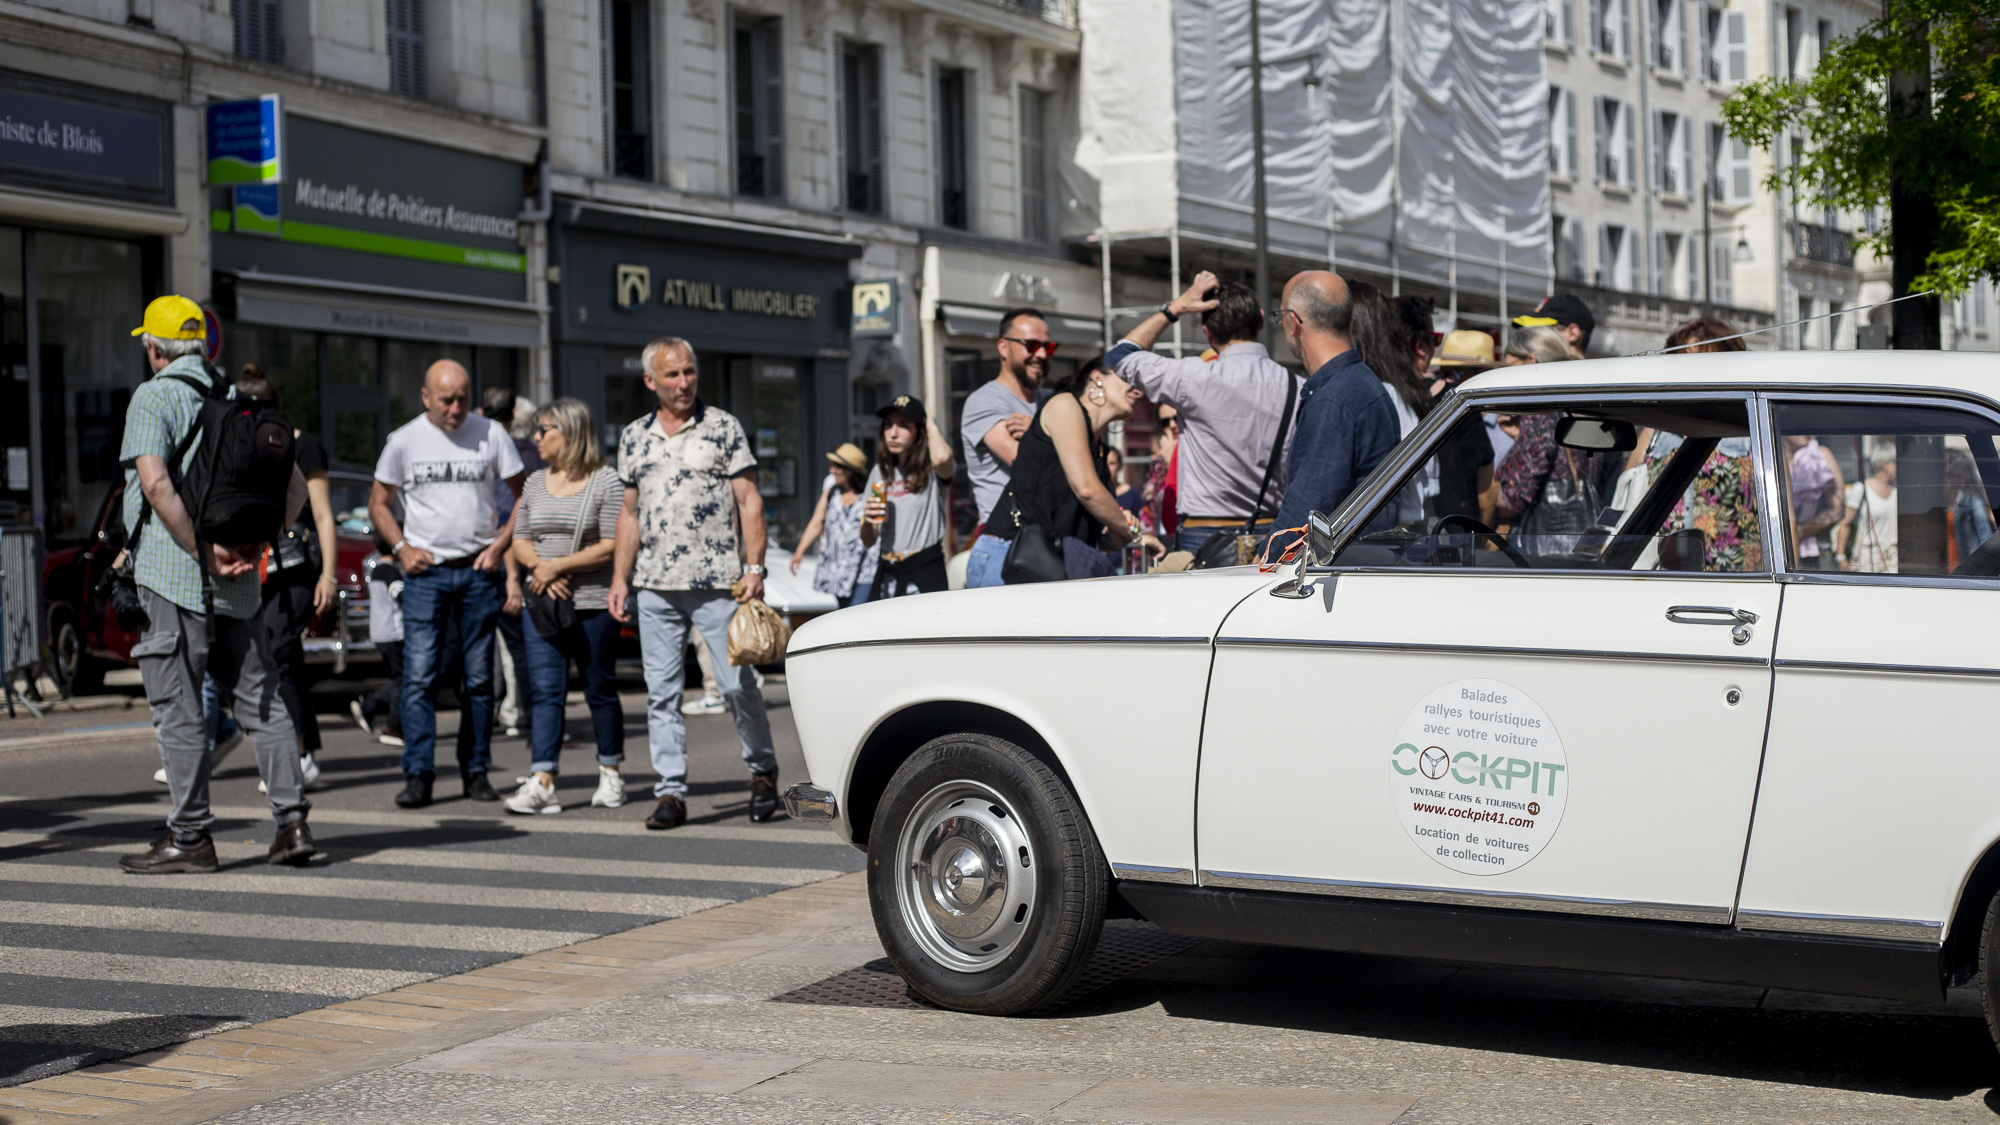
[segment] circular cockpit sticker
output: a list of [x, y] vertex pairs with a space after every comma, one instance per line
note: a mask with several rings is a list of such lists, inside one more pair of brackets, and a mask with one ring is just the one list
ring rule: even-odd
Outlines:
[[1560, 738], [1545, 712], [1526, 693], [1504, 682], [1465, 678], [1436, 689], [1416, 705], [1401, 726], [1389, 760], [1391, 796], [1404, 827], [1415, 844], [1444, 867], [1471, 875], [1498, 875], [1530, 862], [1549, 842], [1561, 822], [1571, 779]]

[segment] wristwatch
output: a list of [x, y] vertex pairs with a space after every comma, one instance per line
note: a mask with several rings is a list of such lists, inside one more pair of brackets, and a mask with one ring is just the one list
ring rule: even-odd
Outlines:
[[1170, 322], [1179, 319], [1179, 315], [1172, 310], [1172, 301], [1170, 300], [1162, 303], [1158, 308], [1157, 311], [1168, 318]]
[[752, 574], [762, 577], [767, 575], [767, 569], [763, 564], [746, 564], [743, 569], [744, 574]]
[[399, 540], [391, 549], [391, 555], [399, 555], [400, 551], [408, 545], [408, 540], [405, 538]]

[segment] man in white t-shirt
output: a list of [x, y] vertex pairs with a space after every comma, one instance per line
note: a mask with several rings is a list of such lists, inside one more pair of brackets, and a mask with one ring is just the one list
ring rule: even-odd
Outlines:
[[[512, 518], [500, 527], [495, 496], [496, 482], [503, 482], [518, 497], [526, 473], [506, 428], [471, 412], [471, 380], [461, 364], [441, 359], [427, 369], [422, 395], [425, 413], [391, 433], [378, 462], [368, 510], [378, 534], [388, 542], [406, 577], [402, 598], [404, 624], [402, 709], [406, 787], [395, 799], [402, 808], [430, 805], [435, 774], [436, 704], [447, 628], [456, 621], [464, 671], [462, 723], [471, 724], [469, 755], [459, 764], [466, 797], [480, 800], [500, 799], [489, 781], [494, 669], [493, 640], [496, 617], [509, 605], [517, 611], [521, 593], [517, 579], [505, 572], [501, 556], [511, 538]], [[400, 524], [390, 507], [400, 493], [406, 514]]]
[[[1036, 309], [1022, 306], [1002, 314], [996, 344], [1002, 367], [995, 379], [974, 390], [965, 401], [959, 435], [982, 529], [1009, 480], [1020, 440], [1035, 414], [1034, 397], [1044, 380], [1056, 347], [1044, 316]], [[974, 543], [968, 563], [966, 586], [999, 585], [999, 570], [1011, 539], [988, 539], [983, 535]]]

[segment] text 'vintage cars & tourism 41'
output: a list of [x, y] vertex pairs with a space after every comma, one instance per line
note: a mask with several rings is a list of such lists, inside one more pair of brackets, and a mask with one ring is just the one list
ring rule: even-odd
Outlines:
[[[917, 993], [948, 1009], [1024, 1013], [1058, 998], [1087, 962], [1106, 916], [1135, 914], [1180, 934], [1314, 948], [1637, 974], [1930, 1002], [1981, 970], [1994, 1023], [2000, 854], [2000, 760], [1989, 748], [2000, 697], [2000, 361], [1970, 353], [1801, 352], [1663, 356], [1509, 368], [1474, 377], [1443, 401], [1336, 512], [1315, 515], [1296, 563], [953, 592], [863, 605], [807, 623], [788, 650], [790, 694], [813, 781], [790, 788], [788, 807], [866, 850], [874, 917], [890, 956]], [[1489, 486], [1494, 447], [1527, 442], [1534, 464], [1508, 467], [1520, 508], [1508, 512]]]

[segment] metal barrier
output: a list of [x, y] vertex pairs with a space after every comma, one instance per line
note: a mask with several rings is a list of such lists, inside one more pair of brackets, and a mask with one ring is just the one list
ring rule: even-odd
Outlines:
[[[42, 659], [44, 639], [43, 586], [44, 571], [42, 529], [27, 527], [0, 530], [0, 672], [10, 716], [17, 696], [12, 686], [14, 673], [26, 669], [31, 678]], [[40, 711], [27, 699], [20, 701], [39, 717]]]

